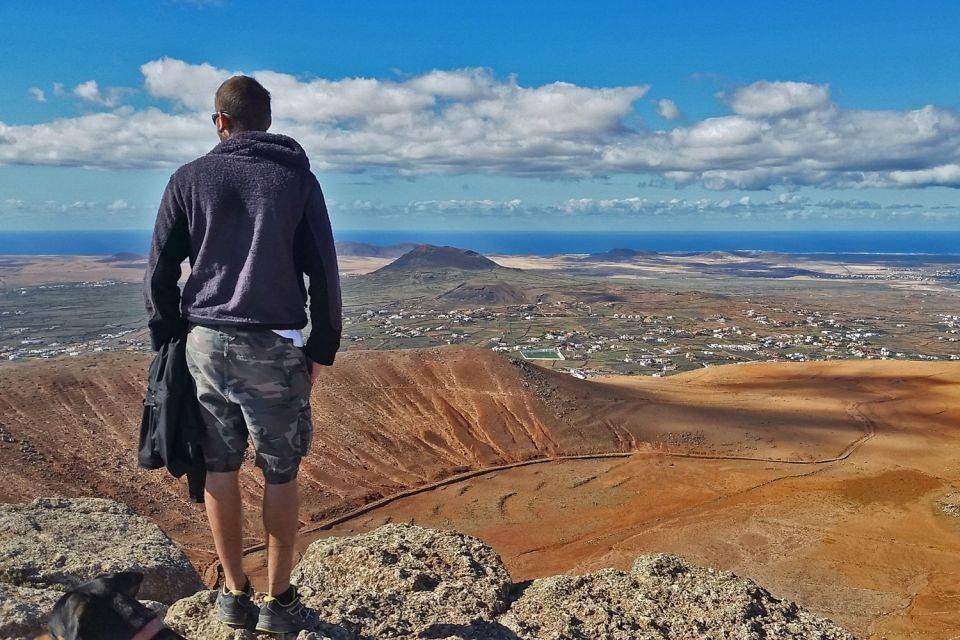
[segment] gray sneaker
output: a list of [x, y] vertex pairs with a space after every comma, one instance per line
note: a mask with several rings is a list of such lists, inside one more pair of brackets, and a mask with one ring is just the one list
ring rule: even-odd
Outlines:
[[285, 605], [281, 604], [277, 599], [270, 596], [265, 597], [259, 612], [259, 617], [256, 627], [257, 631], [276, 634], [292, 633], [315, 630], [320, 621], [317, 611], [303, 605], [294, 586], [294, 596], [291, 602]]
[[246, 590], [228, 590], [225, 584], [218, 593], [216, 602], [219, 620], [223, 623], [232, 627], [252, 630], [256, 624], [260, 612], [259, 608], [252, 602], [253, 590], [248, 581]]

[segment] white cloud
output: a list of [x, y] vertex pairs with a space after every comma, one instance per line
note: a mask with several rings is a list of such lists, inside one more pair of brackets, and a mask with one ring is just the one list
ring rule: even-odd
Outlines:
[[657, 108], [657, 113], [663, 118], [670, 121], [676, 120], [682, 118], [683, 114], [677, 105], [671, 99], [661, 99], [656, 102]]
[[410, 80], [407, 84], [414, 90], [439, 97], [457, 100], [475, 100], [493, 95], [493, 88], [494, 82], [489, 71], [482, 69], [466, 69], [455, 71], [448, 71], [436, 70]]
[[938, 176], [906, 176], [896, 172], [925, 170], [956, 163], [960, 156], [960, 115], [951, 109], [929, 106], [905, 112], [843, 110], [831, 105], [827, 108], [792, 113], [790, 117], [747, 116], [740, 114], [706, 119], [689, 126], [634, 139], [634, 144], [618, 144], [605, 149], [604, 163], [616, 170], [657, 173], [681, 183], [696, 181], [711, 189], [761, 189], [776, 185], [861, 186], [913, 186], [935, 178], [937, 184], [960, 187], [960, 180], [948, 170], [941, 170]]
[[[746, 221], [767, 224], [828, 221], [861, 222], [922, 225], [928, 222], [960, 223], [960, 205], [886, 204], [864, 199], [827, 199], [813, 200], [794, 192], [781, 192], [761, 198], [751, 197], [650, 198], [641, 196], [614, 198], [575, 198], [554, 202], [527, 202], [519, 198], [422, 200], [388, 204], [366, 200], [338, 202], [330, 200], [328, 204], [335, 216], [354, 220], [403, 222], [419, 216], [432, 220], [475, 220], [503, 222], [528, 220], [537, 224], [568, 223], [575, 220], [627, 225], [655, 219], [685, 220], [694, 225], [704, 222], [727, 222]], [[57, 200], [31, 201], [13, 197], [0, 200], [0, 212], [10, 216], [37, 215], [67, 215], [76, 220], [105, 211], [115, 214], [126, 214], [139, 210], [124, 197], [103, 203], [83, 200], [63, 202]]]
[[47, 100], [45, 93], [41, 88], [37, 87], [32, 87], [28, 89], [33, 100], [40, 103], [44, 103], [48, 101]]
[[[309, 152], [315, 169], [330, 171], [380, 169], [402, 175], [472, 173], [569, 178], [625, 173], [654, 175], [682, 184], [698, 182], [711, 189], [763, 189], [779, 185], [918, 187], [932, 185], [960, 187], [960, 114], [952, 109], [930, 105], [910, 111], [842, 109], [830, 100], [828, 86], [796, 82], [755, 82], [723, 96], [732, 113], [660, 131], [633, 128], [636, 102], [647, 93], [647, 85], [591, 88], [560, 82], [527, 87], [513, 77], [499, 79], [486, 69], [439, 70], [398, 80], [367, 78], [304, 78], [268, 70], [251, 72], [273, 93], [275, 131], [295, 136]], [[0, 163], [67, 165], [116, 168], [171, 167], [204, 153], [217, 141], [208, 119], [217, 86], [235, 71], [163, 57], [141, 66], [145, 90], [159, 105], [137, 109], [120, 105], [123, 90], [102, 91], [94, 80], [78, 85], [74, 92], [85, 100], [113, 109], [34, 125], [0, 125]], [[681, 113], [670, 100], [659, 100], [657, 107], [665, 117]]]
[[952, 163], [919, 170], [898, 170], [889, 172], [889, 179], [898, 185], [911, 187], [939, 185], [948, 186], [960, 186], [960, 163]]
[[98, 83], [94, 80], [90, 80], [77, 85], [73, 90], [73, 94], [78, 97], [88, 101], [100, 104], [103, 102], [103, 98], [100, 93]]
[[[506, 82], [497, 81], [486, 69], [464, 69], [451, 71], [435, 71], [400, 82], [368, 78], [324, 79], [303, 80], [292, 75], [270, 71], [255, 71], [251, 73], [271, 91], [274, 119], [309, 127], [325, 136], [332, 132], [326, 129], [341, 123], [343, 132], [368, 131], [373, 138], [399, 126], [398, 133], [429, 140], [451, 127], [467, 127], [478, 133], [492, 133], [489, 127], [507, 125], [517, 132], [593, 132], [617, 127], [632, 108], [633, 102], [648, 90], [644, 85], [609, 89], [589, 89], [559, 82], [535, 88], [520, 87], [512, 77]], [[205, 64], [194, 65], [170, 58], [162, 58], [140, 66], [146, 88], [152, 96], [169, 100], [183, 108], [212, 111], [214, 93], [219, 84], [235, 73]]]
[[445, 200], [414, 201], [405, 206], [406, 211], [419, 214], [456, 213], [475, 215], [480, 214], [491, 214], [506, 215], [524, 210], [523, 203], [520, 199], [513, 199], [506, 201], [499, 201], [490, 199], [476, 200], [468, 200], [452, 199]]
[[109, 88], [106, 93], [102, 93], [96, 80], [90, 80], [74, 86], [73, 95], [86, 101], [105, 107], [115, 107], [119, 103], [120, 99], [125, 92], [123, 88], [113, 87]]
[[816, 110], [830, 108], [829, 89], [827, 85], [820, 85], [798, 82], [775, 82], [759, 81], [736, 90], [727, 100], [732, 110], [737, 114], [754, 117], [773, 117], [806, 112]]
[[922, 206], [918, 205], [884, 204], [860, 199], [812, 201], [796, 193], [783, 192], [761, 200], [745, 196], [735, 200], [730, 198], [680, 198], [660, 199], [637, 196], [618, 198], [575, 198], [553, 203], [527, 203], [519, 199], [497, 200], [445, 200], [415, 201], [403, 204], [385, 204], [367, 201], [337, 203], [332, 208], [338, 216], [370, 220], [408, 220], [413, 216], [425, 215], [434, 220], [454, 217], [505, 221], [527, 218], [540, 224], [567, 223], [577, 219], [626, 224], [659, 218], [686, 219], [692, 224], [709, 221], [727, 222], [740, 220], [770, 224], [812, 221], [832, 221], [921, 224], [930, 220], [960, 222], [960, 207], [947, 205]]
[[0, 163], [12, 163], [61, 166], [134, 168], [149, 168], [170, 167], [208, 151], [211, 145], [208, 137], [211, 127], [209, 121], [202, 121], [193, 115], [171, 115], [154, 108], [136, 111], [129, 107], [122, 107], [112, 112], [99, 112], [30, 126], [6, 126], [0, 123], [0, 138], [10, 140], [0, 144]]
[[52, 199], [35, 201], [30, 201], [18, 198], [7, 198], [0, 202], [0, 210], [25, 213], [82, 215], [101, 212], [105, 210], [115, 213], [133, 210], [135, 208], [123, 199], [117, 199], [111, 202], [101, 202], [86, 200], [77, 200], [64, 202]]
[[227, 71], [218, 69], [206, 63], [196, 65], [165, 57], [142, 64], [140, 68], [146, 90], [154, 96], [168, 99], [189, 109], [213, 112], [213, 93], [221, 83], [233, 74]]

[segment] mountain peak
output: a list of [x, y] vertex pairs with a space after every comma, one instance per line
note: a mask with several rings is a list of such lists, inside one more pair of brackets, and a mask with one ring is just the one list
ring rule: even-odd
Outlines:
[[501, 268], [496, 263], [475, 251], [447, 246], [439, 246], [425, 244], [415, 247], [378, 271], [412, 271], [450, 269], [455, 269], [473, 271], [487, 271]]

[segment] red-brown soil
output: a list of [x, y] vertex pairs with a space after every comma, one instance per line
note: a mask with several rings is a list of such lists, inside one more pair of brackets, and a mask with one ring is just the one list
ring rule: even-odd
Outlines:
[[[530, 366], [517, 366], [486, 350], [464, 347], [389, 352], [347, 351], [322, 377], [314, 391], [315, 445], [303, 468], [302, 546], [319, 536], [369, 529], [389, 519], [453, 527], [481, 536], [502, 554], [516, 579], [627, 564], [639, 552], [670, 550], [702, 563], [738, 571], [873, 638], [949, 638], [960, 633], [960, 519], [946, 515], [938, 503], [960, 486], [960, 364], [874, 361], [743, 365], [715, 368], [669, 378], [615, 378], [586, 382]], [[0, 501], [20, 501], [51, 493], [115, 497], [158, 522], [203, 568], [212, 557], [201, 509], [185, 501], [183, 487], [160, 472], [137, 470], [133, 450], [147, 355], [109, 352], [98, 356], [0, 365]], [[510, 468], [444, 484], [376, 507], [321, 531], [326, 519], [385, 496], [471, 470], [546, 457], [634, 450], [632, 457], [549, 462]], [[249, 505], [259, 504], [260, 478], [247, 467], [242, 477]], [[250, 508], [247, 533], [252, 546], [259, 528]], [[254, 573], [261, 557], [253, 550], [247, 560]]]

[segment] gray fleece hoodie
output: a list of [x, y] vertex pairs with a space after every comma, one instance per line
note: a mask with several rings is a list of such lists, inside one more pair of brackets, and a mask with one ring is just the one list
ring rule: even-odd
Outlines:
[[[302, 147], [292, 137], [256, 131], [235, 134], [205, 155], [179, 168], [169, 180], [159, 208], [145, 280], [144, 295], [154, 349], [184, 332], [187, 322], [210, 326], [224, 325], [268, 329], [301, 329], [308, 323], [305, 308], [309, 296], [311, 332], [305, 348], [310, 359], [321, 364], [332, 364], [341, 336], [341, 297], [334, 241], [322, 191]], [[181, 294], [178, 285], [181, 262], [188, 257], [192, 268]], [[304, 286], [304, 274], [309, 278], [309, 288]]]

